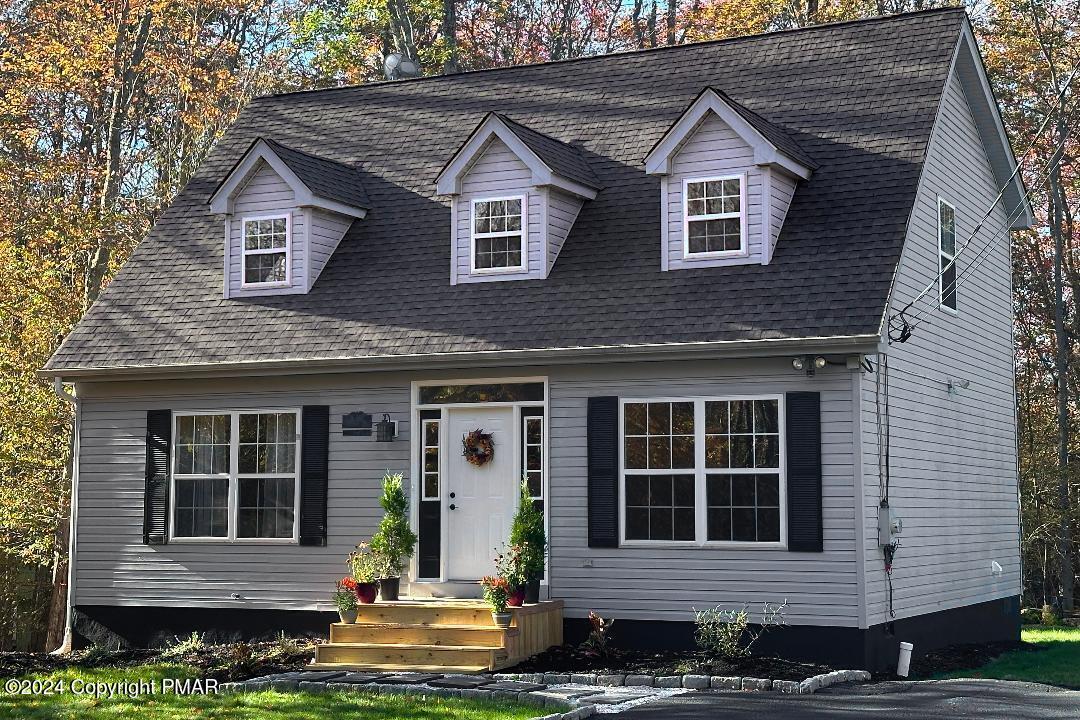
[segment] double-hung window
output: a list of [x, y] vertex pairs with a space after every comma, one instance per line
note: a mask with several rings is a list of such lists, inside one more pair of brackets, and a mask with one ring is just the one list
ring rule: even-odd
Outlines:
[[288, 215], [267, 217], [244, 218], [242, 225], [243, 229], [243, 286], [280, 285], [288, 284], [291, 264], [289, 259], [291, 223]]
[[684, 180], [684, 257], [689, 258], [705, 258], [743, 255], [747, 254], [745, 178], [742, 174], [724, 177], [690, 179]]
[[938, 209], [939, 281], [939, 298], [941, 307], [952, 312], [957, 312], [956, 280], [957, 282], [955, 261], [956, 249], [955, 210], [954, 206], [939, 197]]
[[781, 544], [786, 541], [784, 522], [786, 492], [783, 465], [783, 411], [780, 396], [622, 401], [622, 456], [623, 540], [626, 544], [676, 542], [695, 544], [730, 543]]
[[172, 502], [172, 539], [296, 541], [298, 507], [298, 413], [294, 411], [237, 411], [206, 413], [177, 413], [174, 419]]
[[472, 271], [479, 273], [522, 271], [526, 270], [525, 236], [527, 224], [525, 219], [526, 197], [521, 196], [495, 199], [472, 200]]

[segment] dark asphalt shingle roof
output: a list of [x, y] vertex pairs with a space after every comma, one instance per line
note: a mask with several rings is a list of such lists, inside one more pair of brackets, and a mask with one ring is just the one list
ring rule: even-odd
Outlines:
[[[387, 356], [501, 350], [863, 335], [878, 333], [933, 124], [965, 15], [958, 8], [641, 52], [270, 97], [251, 103], [48, 364], [51, 369]], [[796, 193], [770, 264], [660, 272], [659, 177], [645, 175], [641, 160], [704, 87], [717, 87], [791, 137], [819, 166]], [[539, 132], [578, 148], [605, 189], [585, 203], [548, 279], [449, 285], [450, 239], [448, 201], [435, 195], [435, 177], [487, 112], [500, 111]], [[356, 167], [372, 206], [366, 219], [355, 221], [308, 295], [223, 299], [221, 221], [210, 214], [206, 198], [256, 137], [271, 137], [295, 149]]]
[[371, 209], [371, 204], [364, 190], [361, 177], [356, 169], [341, 163], [287, 146], [269, 137], [261, 138], [316, 196], [362, 209]]
[[599, 180], [579, 151], [572, 146], [512, 120], [501, 113], [495, 113], [519, 139], [543, 161], [551, 170], [564, 177], [598, 190], [601, 186]]

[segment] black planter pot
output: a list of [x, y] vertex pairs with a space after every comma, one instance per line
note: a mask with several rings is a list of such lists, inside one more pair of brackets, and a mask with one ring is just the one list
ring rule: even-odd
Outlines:
[[528, 579], [525, 586], [525, 597], [524, 602], [528, 604], [534, 604], [539, 602], [539, 594], [541, 581], [539, 577]]
[[384, 578], [379, 580], [380, 597], [384, 601], [395, 601], [399, 599], [400, 577]]

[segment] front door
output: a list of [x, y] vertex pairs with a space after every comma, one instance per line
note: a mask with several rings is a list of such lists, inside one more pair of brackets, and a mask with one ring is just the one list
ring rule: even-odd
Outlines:
[[[516, 472], [514, 418], [513, 407], [477, 407], [449, 409], [446, 495], [444, 499], [448, 526], [447, 573], [449, 581], [475, 581], [494, 572], [493, 558], [506, 544], [518, 497], [519, 480]], [[490, 461], [479, 467], [470, 464], [462, 455], [462, 437], [477, 428], [492, 434], [494, 453]]]

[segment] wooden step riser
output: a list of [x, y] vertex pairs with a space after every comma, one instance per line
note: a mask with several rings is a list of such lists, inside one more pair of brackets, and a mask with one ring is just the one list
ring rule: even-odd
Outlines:
[[461, 667], [493, 666], [506, 653], [495, 649], [479, 648], [444, 650], [436, 650], [428, 648], [359, 648], [344, 646], [322, 645], [316, 647], [316, 663], [346, 664], [364, 667], [393, 666], [434, 666], [450, 668]]
[[420, 606], [382, 606], [375, 603], [368, 605], [361, 605], [358, 610], [357, 622], [371, 624], [450, 625], [470, 625], [482, 627], [495, 627], [490, 609], [484, 607]]
[[485, 628], [448, 628], [435, 626], [419, 627], [356, 624], [352, 625], [331, 625], [330, 643], [367, 643], [465, 646], [489, 648], [502, 648], [505, 644], [504, 632]]

